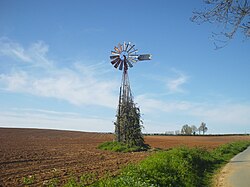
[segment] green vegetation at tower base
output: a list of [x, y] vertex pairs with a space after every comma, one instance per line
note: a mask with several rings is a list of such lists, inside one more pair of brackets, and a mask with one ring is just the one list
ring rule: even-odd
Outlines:
[[145, 144], [144, 146], [129, 146], [126, 144], [119, 142], [113, 141], [115, 142], [105, 142], [99, 145], [98, 148], [102, 150], [106, 150], [118, 152], [131, 152], [146, 151], [150, 148], [149, 146]]
[[198, 148], [188, 148], [184, 147], [176, 148], [166, 151], [161, 151], [149, 157], [137, 165], [131, 165], [127, 167], [122, 171], [120, 175], [114, 178], [106, 178], [92, 185], [95, 186], [104, 187], [108, 186], [117, 187], [128, 187], [126, 186], [135, 187], [161, 186], [164, 187], [171, 186], [193, 187], [206, 186], [210, 186], [212, 181], [212, 177], [215, 171], [219, 169], [223, 165], [229, 161], [232, 157], [245, 149], [250, 145], [250, 142], [242, 141], [238, 142], [235, 142], [223, 145], [212, 151], [207, 151], [206, 149]]

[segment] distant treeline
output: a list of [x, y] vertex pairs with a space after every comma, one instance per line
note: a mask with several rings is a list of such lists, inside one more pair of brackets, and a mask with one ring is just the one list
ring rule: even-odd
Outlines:
[[158, 133], [146, 133], [142, 135], [147, 136], [250, 136], [250, 135], [249, 133], [241, 134], [212, 134], [200, 135], [198, 134], [194, 135], [178, 134], [174, 134]]

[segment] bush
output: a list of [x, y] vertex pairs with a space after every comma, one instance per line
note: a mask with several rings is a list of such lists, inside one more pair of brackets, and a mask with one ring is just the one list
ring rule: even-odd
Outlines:
[[143, 146], [145, 147], [135, 146], [129, 146], [126, 144], [119, 142], [113, 141], [115, 142], [105, 142], [98, 146], [99, 149], [104, 150], [108, 150], [118, 152], [132, 152], [141, 151], [145, 151], [150, 148], [149, 147], [148, 145]]

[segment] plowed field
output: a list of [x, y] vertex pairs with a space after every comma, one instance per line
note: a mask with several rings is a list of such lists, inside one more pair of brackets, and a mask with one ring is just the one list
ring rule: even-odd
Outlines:
[[[57, 179], [60, 185], [66, 182], [71, 176], [78, 177], [90, 174], [94, 175], [96, 180], [101, 177], [108, 175], [116, 175], [120, 168], [130, 163], [138, 162], [150, 154], [149, 152], [125, 153], [117, 153], [106, 151], [102, 151], [95, 148], [101, 143], [107, 141], [113, 141], [113, 134], [93, 133], [69, 131], [29, 129], [20, 129], [0, 128], [0, 186], [24, 186], [24, 178], [32, 178], [32, 186], [42, 186], [46, 184], [52, 179]], [[211, 149], [225, 143], [232, 141], [246, 139], [250, 140], [250, 136], [186, 136], [146, 136], [145, 141], [153, 147], [164, 148], [168, 148], [181, 145], [206, 147]]]

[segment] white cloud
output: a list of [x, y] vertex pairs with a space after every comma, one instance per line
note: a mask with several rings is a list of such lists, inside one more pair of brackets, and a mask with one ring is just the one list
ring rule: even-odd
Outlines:
[[183, 73], [175, 70], [174, 72], [178, 75], [178, 77], [170, 79], [169, 78], [166, 82], [166, 85], [170, 93], [183, 92], [184, 92], [184, 88], [183, 90], [182, 85], [186, 83], [188, 79], [188, 76], [187, 76]]
[[31, 61], [35, 66], [42, 67], [46, 68], [51, 67], [54, 65], [54, 62], [47, 57], [47, 54], [49, 50], [49, 46], [45, 43], [42, 41], [38, 41], [38, 42], [31, 44], [31, 45], [27, 50], [27, 54], [31, 59]]
[[188, 92], [182, 87], [187, 83], [188, 83], [189, 77], [187, 74], [182, 71], [176, 69], [176, 68], [172, 68], [168, 70], [165, 70], [165, 76], [164, 76], [157, 74], [145, 74], [144, 76], [151, 81], [158, 81], [156, 82], [162, 84], [162, 88], [164, 89], [164, 93], [162, 93], [163, 95], [170, 94], [183, 93]]
[[164, 120], [167, 124], [171, 122], [169, 118], [174, 117], [176, 124], [178, 116], [182, 116], [181, 119], [182, 121], [186, 119], [185, 123], [195, 123], [197, 126], [202, 121], [206, 122], [209, 126], [213, 126], [214, 129], [217, 129], [217, 132], [225, 130], [231, 127], [241, 127], [240, 129], [244, 128], [249, 130], [250, 120], [250, 103], [245, 103], [223, 102], [224, 101], [218, 102], [202, 103], [186, 101], [168, 101], [159, 99], [151, 98], [146, 95], [140, 95], [134, 99], [139, 103], [143, 113], [147, 116], [153, 117], [155, 121], [152, 123], [164, 123]]
[[20, 44], [16, 42], [12, 41], [7, 38], [0, 38], [0, 56], [4, 56], [15, 60], [18, 62], [20, 62], [28, 64], [31, 66], [33, 66], [41, 68], [49, 68], [53, 67], [54, 63], [54, 62], [47, 57], [47, 54], [49, 50], [49, 46], [45, 43], [42, 41], [38, 41], [34, 43], [32, 43], [29, 47], [25, 48]]
[[145, 112], [160, 112], [158, 111], [165, 112], [183, 111], [189, 110], [192, 106], [189, 102], [183, 101], [166, 101], [158, 99], [148, 97], [147, 95], [140, 95], [135, 98], [136, 102], [138, 102]]
[[82, 117], [80, 114], [68, 112], [61, 112], [45, 110], [33, 109], [20, 109], [16, 108], [11, 111], [0, 112], [0, 125], [1, 127], [32, 128], [58, 129], [71, 130], [89, 131], [102, 132], [113, 132], [113, 125], [110, 119], [100, 118]]
[[24, 88], [27, 86], [28, 76], [26, 73], [27, 72], [19, 71], [8, 75], [6, 74], [0, 74], [0, 84], [1, 82], [7, 85], [6, 86], [4, 89], [8, 91], [16, 90], [23, 91], [23, 87]]
[[250, 105], [241, 103], [242, 104], [236, 103], [217, 103], [219, 104], [207, 105], [197, 104], [195, 108], [194, 106], [193, 109], [189, 111], [189, 114], [192, 115], [203, 118], [212, 123], [222, 124], [233, 125], [249, 125], [250, 123]]
[[56, 116], [55, 115], [61, 116], [59, 115], [64, 116], [73, 116], [71, 117], [79, 116], [80, 114], [73, 112], [62, 112], [50, 110], [39, 109], [31, 108], [12, 108], [11, 110], [14, 112], [18, 112], [16, 113], [23, 112], [28, 112], [29, 114], [32, 113], [38, 113], [43, 114]]
[[[71, 63], [72, 65], [64, 68], [56, 66], [56, 63], [47, 56], [49, 49], [48, 45], [41, 41], [32, 44], [26, 49], [19, 44], [6, 39], [0, 39], [0, 54], [10, 58], [17, 59], [18, 57], [18, 61], [27, 62], [31, 66], [25, 66], [21, 63], [17, 62], [13, 68], [4, 73], [0, 73], [0, 89], [11, 92], [26, 93], [38, 96], [55, 98], [65, 100], [75, 105], [97, 105], [112, 108], [116, 108], [117, 97], [115, 93], [118, 87], [118, 83], [114, 81], [110, 82], [107, 78], [106, 72], [100, 71], [100, 66], [103, 66], [103, 63], [97, 63], [97, 65], [86, 65], [86, 63], [80, 61]], [[13, 51], [18, 51], [18, 53], [14, 53]]]
[[24, 62], [30, 62], [31, 60], [31, 58], [26, 53], [23, 47], [17, 43], [11, 41], [7, 38], [0, 38], [0, 56], [6, 56], [23, 61]]

